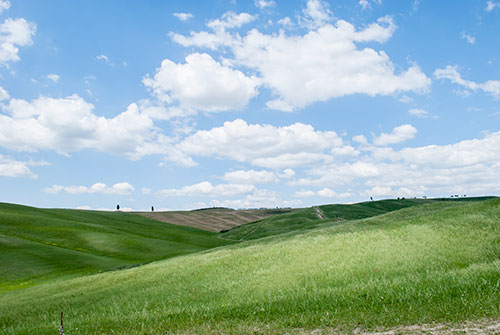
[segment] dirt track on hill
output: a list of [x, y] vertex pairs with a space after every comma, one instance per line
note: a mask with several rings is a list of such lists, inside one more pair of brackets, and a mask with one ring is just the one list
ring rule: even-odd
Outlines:
[[[480, 320], [478, 321], [467, 321], [463, 323], [456, 324], [448, 323], [442, 323], [418, 325], [396, 327], [378, 331], [368, 332], [360, 330], [356, 330], [349, 334], [358, 335], [456, 335], [460, 334], [473, 335], [496, 335], [500, 334], [500, 320]], [[343, 332], [332, 329], [317, 329], [313, 330], [309, 330], [296, 333], [298, 335], [333, 335], [344, 334]]]

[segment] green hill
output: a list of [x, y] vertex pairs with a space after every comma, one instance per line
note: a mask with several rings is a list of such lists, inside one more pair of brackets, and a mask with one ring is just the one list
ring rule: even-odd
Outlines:
[[256, 240], [156, 262], [136, 268], [59, 281], [0, 294], [0, 334], [55, 334], [58, 328], [60, 311], [64, 311], [66, 334], [332, 334], [345, 331], [438, 322], [457, 322], [487, 318], [500, 318], [500, 198], [482, 202], [437, 202], [403, 209], [343, 224], [334, 219], [331, 226], [295, 234], [288, 234]]
[[39, 209], [30, 207], [0, 203], [0, 291], [32, 285], [39, 282], [65, 277], [71, 277], [140, 264], [175, 256], [196, 252], [230, 243], [219, 238], [217, 234], [192, 228], [179, 226], [161, 222], [130, 213], [51, 209]]
[[346, 220], [360, 219], [374, 216], [400, 209], [429, 203], [435, 200], [417, 199], [391, 199], [378, 201], [364, 202], [356, 204], [342, 205], [326, 205], [315, 207], [307, 208], [289, 213], [274, 216], [236, 227], [221, 234], [225, 238], [240, 241], [249, 240], [301, 230], [308, 230], [320, 227], [327, 221], [330, 226], [333, 219], [341, 223]]

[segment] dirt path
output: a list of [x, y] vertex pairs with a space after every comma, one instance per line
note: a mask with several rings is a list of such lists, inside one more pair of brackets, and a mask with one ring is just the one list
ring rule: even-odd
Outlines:
[[318, 207], [314, 207], [317, 215], [318, 219], [323, 220], [327, 219], [326, 218], [324, 215], [324, 214], [320, 208]]
[[483, 320], [481, 321], [470, 321], [460, 324], [441, 324], [419, 325], [393, 328], [385, 331], [375, 332], [356, 332], [353, 334], [362, 335], [425, 335], [452, 335], [459, 334], [478, 335], [483, 334], [487, 335], [500, 334], [500, 320]]

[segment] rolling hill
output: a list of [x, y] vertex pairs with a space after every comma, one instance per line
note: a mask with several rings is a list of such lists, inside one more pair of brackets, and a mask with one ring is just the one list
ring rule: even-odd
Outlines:
[[438, 200], [416, 199], [391, 199], [387, 200], [373, 201], [346, 205], [326, 205], [302, 209], [291, 213], [277, 215], [239, 226], [227, 231], [223, 232], [222, 237], [238, 241], [249, 240], [296, 231], [301, 231], [313, 229], [320, 227], [326, 222], [330, 226], [334, 220], [339, 224], [343, 224], [347, 220], [361, 219], [378, 215], [408, 207], [416, 206], [436, 201]]
[[65, 311], [65, 327], [68, 334], [329, 334], [396, 326], [438, 322], [456, 322], [500, 317], [500, 198], [481, 202], [432, 202], [340, 224], [338, 219], [325, 220], [322, 226], [313, 230], [292, 232], [159, 261], [136, 268], [62, 280], [0, 294], [0, 334], [49, 334], [57, 332], [60, 311]]
[[140, 264], [185, 254], [201, 251], [232, 243], [220, 238], [214, 233], [193, 228], [180, 226], [157, 221], [138, 215], [128, 213], [54, 209], [40, 209], [31, 207], [0, 203], [0, 291], [32, 285], [42, 281], [71, 277]]

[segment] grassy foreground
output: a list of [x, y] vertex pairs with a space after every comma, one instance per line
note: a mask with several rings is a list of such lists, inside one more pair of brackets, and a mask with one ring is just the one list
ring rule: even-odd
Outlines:
[[178, 257], [132, 269], [106, 273], [41, 285], [0, 295], [0, 334], [53, 334], [57, 332], [59, 312], [64, 310], [66, 334], [264, 334], [301, 333], [301, 329], [308, 329], [349, 331], [357, 327], [367, 328], [396, 326], [434, 322], [457, 322], [487, 317], [500, 318], [500, 198], [477, 203], [441, 202], [409, 208], [374, 217], [316, 230], [301, 234], [273, 237], [210, 250], [205, 252]]
[[215, 233], [160, 222], [129, 213], [49, 209], [44, 209], [0, 203], [0, 292], [32, 285], [42, 282], [67, 277], [73, 277], [135, 264], [139, 264], [200, 251], [230, 243], [221, 239]]

